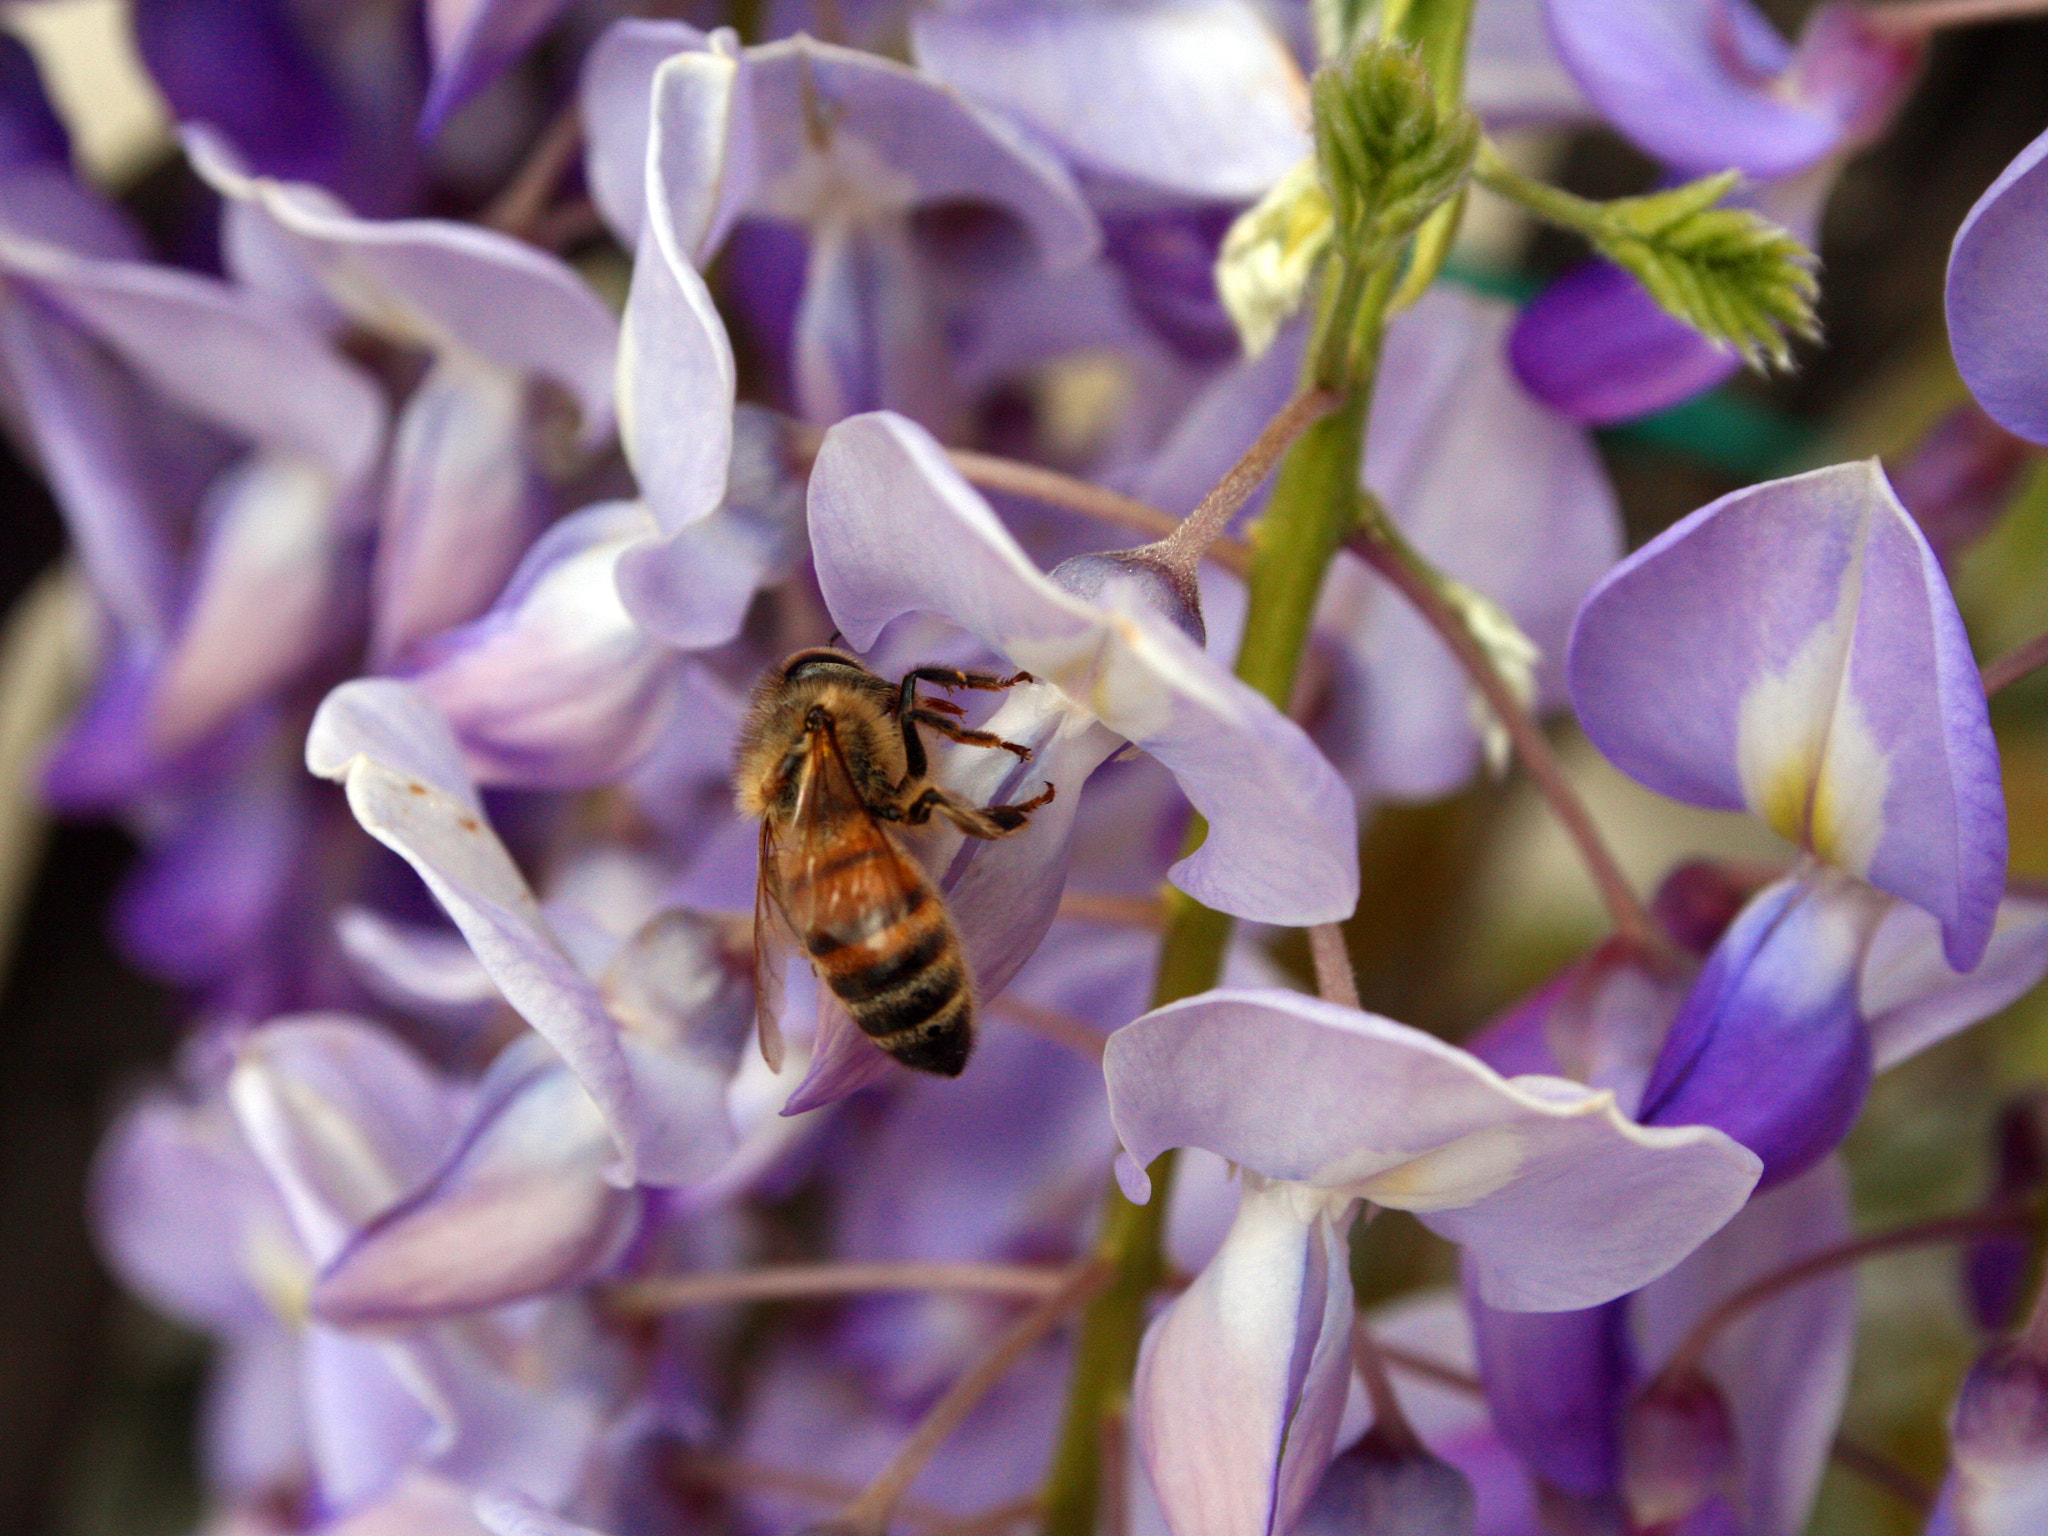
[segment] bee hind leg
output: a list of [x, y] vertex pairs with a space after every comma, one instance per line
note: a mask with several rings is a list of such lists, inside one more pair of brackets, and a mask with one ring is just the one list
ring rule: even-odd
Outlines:
[[959, 800], [937, 787], [927, 787], [902, 810], [902, 820], [911, 825], [923, 825], [935, 811], [944, 816], [965, 834], [984, 839], [995, 839], [1015, 832], [1027, 825], [1032, 813], [1054, 799], [1057, 786], [1049, 782], [1038, 794], [1023, 802], [977, 807]]

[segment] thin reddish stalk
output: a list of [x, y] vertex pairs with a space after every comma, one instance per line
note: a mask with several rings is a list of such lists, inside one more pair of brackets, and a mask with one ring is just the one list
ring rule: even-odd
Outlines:
[[1936, 1497], [1919, 1479], [1879, 1453], [1843, 1435], [1838, 1435], [1831, 1448], [1831, 1456], [1839, 1464], [1922, 1514], [1930, 1512]]
[[884, 1536], [891, 1516], [906, 1491], [931, 1458], [985, 1395], [1073, 1310], [1109, 1280], [1109, 1269], [1099, 1261], [1089, 1261], [1069, 1269], [1060, 1288], [1010, 1327], [987, 1352], [946, 1390], [879, 1474], [829, 1522], [834, 1528], [873, 1536]]
[[1401, 1406], [1388, 1377], [1387, 1363], [1363, 1318], [1354, 1318], [1351, 1343], [1354, 1364], [1365, 1386], [1373, 1411], [1373, 1433], [1389, 1446], [1412, 1452], [1421, 1450], [1421, 1441]]
[[1333, 923], [1314, 925], [1307, 930], [1319, 995], [1325, 999], [1355, 1009], [1360, 1005], [1355, 976], [1342, 926]]
[[1101, 1031], [1066, 1013], [1005, 994], [988, 1005], [995, 1012], [1011, 1020], [1023, 1028], [1097, 1064], [1103, 1060], [1107, 1042]]
[[1382, 1341], [1376, 1341], [1379, 1356], [1391, 1367], [1450, 1389], [1475, 1396], [1483, 1395], [1484, 1387], [1478, 1377], [1433, 1357]]
[[1896, 3], [1869, 6], [1862, 12], [1867, 24], [1877, 31], [1894, 35], [1920, 36], [1951, 27], [2026, 18], [2048, 13], [2048, 0], [1900, 0]]
[[1058, 915], [1064, 919], [1157, 930], [1164, 927], [1166, 915], [1164, 903], [1155, 897], [1130, 897], [1085, 893], [1066, 892], [1059, 901]]
[[[837, 1507], [859, 1494], [859, 1490], [841, 1481], [802, 1470], [745, 1461], [701, 1451], [680, 1452], [670, 1464], [674, 1475], [682, 1481], [731, 1489], [752, 1488], [802, 1499], [827, 1507]], [[933, 1536], [957, 1530], [961, 1524], [956, 1515], [931, 1506], [906, 1500], [898, 1506], [898, 1517]]]
[[637, 1279], [611, 1287], [605, 1300], [613, 1311], [629, 1314], [658, 1314], [696, 1306], [733, 1302], [813, 1298], [885, 1292], [945, 1292], [1028, 1298], [1056, 1296], [1071, 1282], [1068, 1270], [1053, 1267], [970, 1263], [834, 1263], [773, 1266], [751, 1270]]
[[1647, 952], [1663, 947], [1647, 911], [1599, 833], [1590, 814], [1544, 734], [1461, 619], [1408, 553], [1368, 526], [1352, 535], [1347, 545], [1401, 593], [1447, 645], [1506, 732], [1527, 773], [1578, 850], [1618, 935]]
[[1249, 448], [1185, 519], [1181, 520], [1161, 542], [1157, 553], [1186, 577], [1192, 580], [1200, 561], [1217, 544], [1232, 517], [1255, 492], [1302, 431], [1335, 408], [1340, 399], [1334, 392], [1312, 388], [1294, 397], [1267, 424]]
[[483, 214], [483, 224], [525, 239], [540, 222], [552, 195], [582, 144], [582, 126], [579, 108], [573, 99], [545, 126], [524, 161]]
[[1993, 695], [2042, 667], [2048, 664], [2048, 632], [2044, 632], [2024, 642], [1985, 666], [1982, 674], [1984, 690], [1987, 696]]
[[1671, 1379], [1697, 1371], [1718, 1335], [1753, 1309], [1810, 1280], [1887, 1253], [2024, 1229], [2036, 1219], [2027, 1209], [1993, 1208], [1909, 1224], [1823, 1249], [1761, 1277], [1729, 1295], [1696, 1323], [1659, 1374]]

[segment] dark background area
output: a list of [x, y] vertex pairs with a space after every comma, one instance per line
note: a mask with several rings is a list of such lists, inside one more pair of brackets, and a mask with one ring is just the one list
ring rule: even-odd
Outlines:
[[[145, 1536], [188, 1529], [196, 1513], [189, 1445], [204, 1357], [199, 1343], [122, 1296], [95, 1258], [85, 1215], [85, 1182], [97, 1139], [123, 1094], [166, 1062], [176, 1042], [177, 999], [122, 965], [106, 939], [105, 906], [132, 852], [124, 833], [107, 825], [53, 826], [0, 993], [0, 1533]], [[1918, 92], [1894, 133], [1850, 167], [1831, 203], [1821, 251], [1825, 348], [1804, 350], [1796, 375], [1730, 386], [1735, 397], [1809, 436], [1881, 395], [1883, 382], [1941, 349], [1941, 282], [1950, 239], [1966, 210], [2009, 159], [2048, 123], [2048, 22], [1985, 27], [1940, 38]], [[1605, 441], [1636, 539], [1737, 483], [1725, 465], [1626, 431]], [[8, 529], [0, 544], [0, 604], [8, 607], [61, 553], [62, 530], [46, 492], [14, 455], [0, 450], [0, 499]], [[1651, 168], [1611, 136], [1587, 134], [1568, 154], [1563, 179], [1596, 196], [1642, 190]], [[1406, 909], [1426, 931], [1429, 905], [1458, 900], [1457, 881], [1417, 882], [1409, 865]], [[1378, 945], [1389, 987], [1422, 962], [1404, 935]], [[1543, 239], [1530, 254], [1540, 272], [1576, 253]], [[1395, 850], [1422, 825], [1391, 820], [1373, 834]], [[1768, 7], [1790, 22], [1805, 6]], [[163, 183], [138, 189], [144, 209]]]

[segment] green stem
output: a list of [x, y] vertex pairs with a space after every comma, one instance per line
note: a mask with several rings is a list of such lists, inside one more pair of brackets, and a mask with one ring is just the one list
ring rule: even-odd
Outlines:
[[1504, 158], [1490, 140], [1483, 140], [1473, 163], [1472, 178], [1481, 185], [1517, 203], [1553, 225], [1595, 240], [1608, 231], [1609, 217], [1604, 204], [1580, 197], [1520, 172]]

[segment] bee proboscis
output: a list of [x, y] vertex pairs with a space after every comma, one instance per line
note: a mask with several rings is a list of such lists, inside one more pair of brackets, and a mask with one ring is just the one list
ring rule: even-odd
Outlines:
[[931, 783], [921, 728], [965, 744], [1031, 756], [1027, 748], [960, 724], [957, 704], [918, 696], [918, 684], [998, 691], [1029, 680], [934, 666], [916, 668], [893, 684], [844, 651], [823, 647], [799, 651], [761, 681], [740, 734], [735, 773], [739, 810], [761, 820], [754, 936], [758, 1019], [764, 1056], [779, 1070], [782, 1051], [777, 1023], [778, 941], [785, 932], [800, 944], [815, 971], [866, 1035], [904, 1065], [951, 1077], [961, 1073], [972, 1045], [974, 998], [962, 945], [934, 883], [891, 828], [922, 825], [937, 813], [971, 836], [994, 839], [1018, 831], [1055, 793], [1050, 782], [1034, 797], [1011, 805], [973, 806]]

